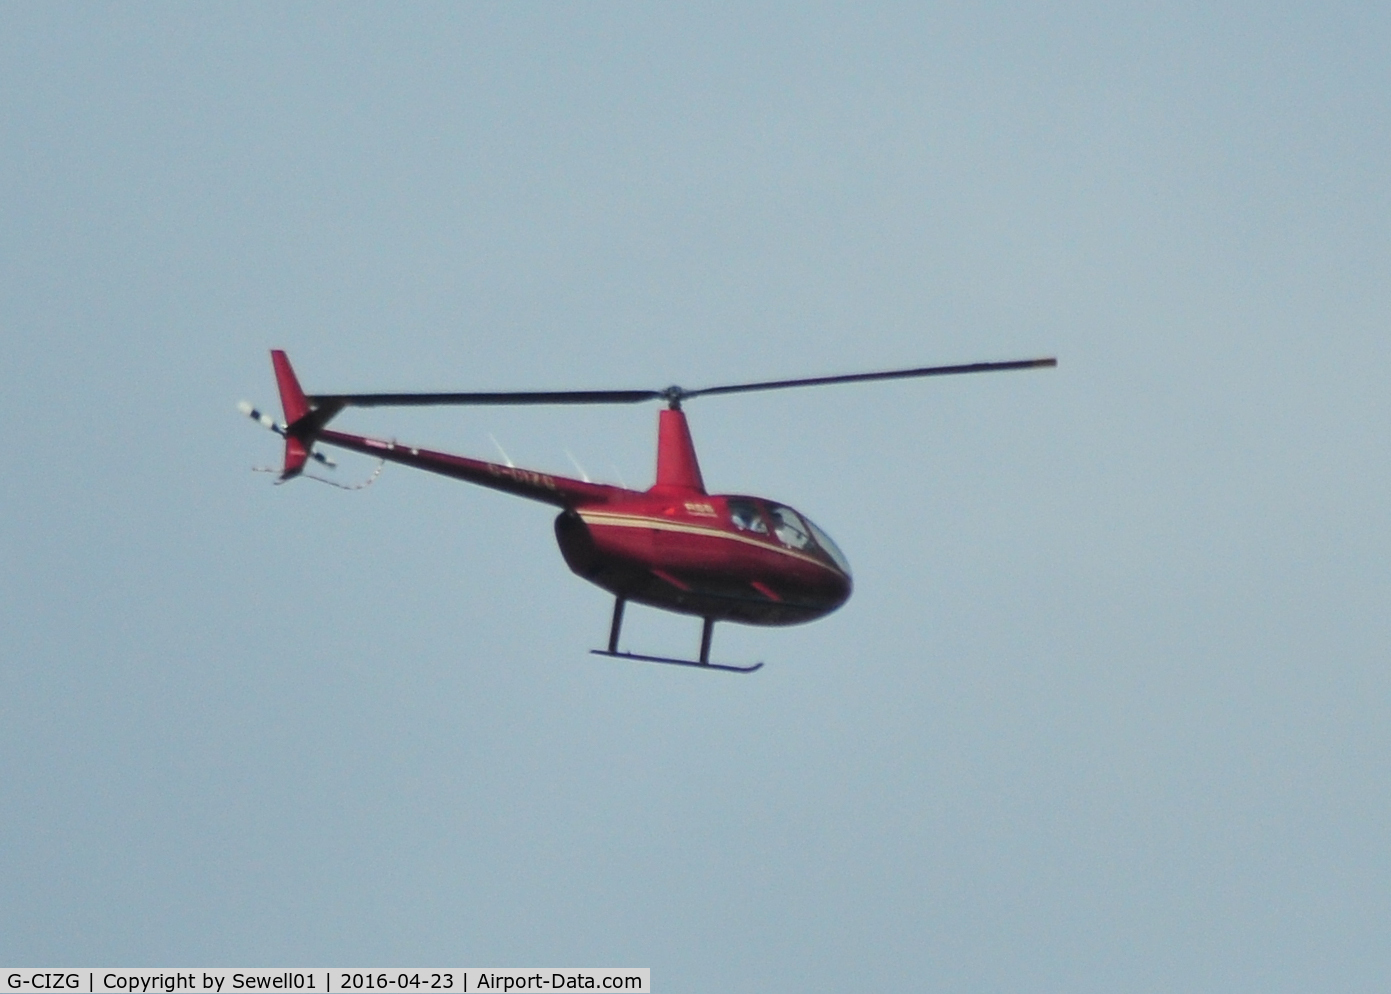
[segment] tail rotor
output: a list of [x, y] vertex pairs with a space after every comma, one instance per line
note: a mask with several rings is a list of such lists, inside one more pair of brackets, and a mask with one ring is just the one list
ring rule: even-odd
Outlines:
[[[283, 424], [277, 423], [272, 416], [261, 411], [247, 401], [243, 400], [239, 402], [237, 406], [239, 411], [280, 437], [288, 439], [287, 427]], [[308, 457], [329, 468], [336, 468], [337, 464], [332, 458], [316, 450], [309, 452]]]

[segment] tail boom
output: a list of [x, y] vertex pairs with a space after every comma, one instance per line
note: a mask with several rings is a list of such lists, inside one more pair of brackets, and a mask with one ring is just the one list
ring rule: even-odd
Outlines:
[[632, 492], [623, 489], [466, 457], [332, 430], [320, 430], [315, 438], [324, 444], [359, 452], [377, 458], [418, 468], [492, 489], [561, 507], [570, 507], [582, 503], [605, 503], [623, 496], [631, 496]]
[[312, 400], [304, 393], [284, 350], [272, 350], [271, 354], [285, 417], [285, 457], [281, 480], [301, 474], [309, 458], [320, 458], [312, 449], [317, 442], [400, 463], [493, 489], [561, 507], [570, 507], [582, 503], [604, 503], [633, 493], [623, 489], [470, 458], [327, 429], [326, 425], [345, 405], [345, 399], [330, 396]]

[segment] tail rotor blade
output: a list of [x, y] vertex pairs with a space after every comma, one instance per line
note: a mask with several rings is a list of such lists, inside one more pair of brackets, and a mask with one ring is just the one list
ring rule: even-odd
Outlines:
[[243, 400], [237, 404], [239, 411], [266, 428], [283, 437], [285, 433], [285, 427], [276, 423], [273, 417], [257, 409], [247, 401]]

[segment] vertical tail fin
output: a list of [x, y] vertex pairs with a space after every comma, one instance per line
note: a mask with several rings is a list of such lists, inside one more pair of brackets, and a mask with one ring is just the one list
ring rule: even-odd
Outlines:
[[272, 350], [271, 354], [286, 424], [284, 465], [280, 479], [287, 479], [301, 473], [310, 454], [311, 439], [302, 439], [293, 431], [294, 425], [310, 413], [311, 408], [285, 352], [281, 350]]
[[310, 411], [310, 407], [286, 354], [283, 350], [272, 350], [271, 354], [285, 417], [286, 425], [292, 425]]

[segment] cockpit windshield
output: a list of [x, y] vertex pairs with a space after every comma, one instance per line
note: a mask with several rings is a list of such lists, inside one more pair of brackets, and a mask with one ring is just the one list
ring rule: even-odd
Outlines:
[[729, 497], [727, 503], [731, 524], [739, 531], [766, 537], [775, 537], [778, 542], [790, 549], [814, 553], [820, 550], [848, 577], [850, 573], [850, 566], [845, 556], [831, 538], [815, 524], [787, 506], [763, 503], [750, 498]]
[[828, 535], [811, 521], [807, 520], [807, 524], [815, 538], [817, 543], [835, 563], [847, 577], [851, 572], [849, 562], [839, 548]]
[[768, 510], [773, 522], [773, 533], [779, 541], [790, 548], [801, 550], [813, 549], [818, 546], [836, 565], [845, 575], [850, 576], [850, 567], [844, 555], [829, 536], [812, 522], [786, 506], [770, 505]]

